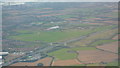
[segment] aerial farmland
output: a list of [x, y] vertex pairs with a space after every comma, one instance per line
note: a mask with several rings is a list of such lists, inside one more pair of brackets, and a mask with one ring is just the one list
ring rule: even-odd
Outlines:
[[66, 2], [58, 3], [60, 2], [40, 3], [35, 3], [29, 2], [24, 4], [18, 5], [3, 5], [2, 16], [3, 14], [3, 25], [2, 23], [3, 35], [2, 39], [3, 45], [3, 52], [8, 52], [8, 54], [7, 55], [3, 55], [3, 66], [118, 66], [118, 45], [119, 39], [118, 37], [120, 33], [118, 31], [118, 5], [119, 4], [110, 2], [111, 3], [82, 3], [70, 2], [64, 3]]

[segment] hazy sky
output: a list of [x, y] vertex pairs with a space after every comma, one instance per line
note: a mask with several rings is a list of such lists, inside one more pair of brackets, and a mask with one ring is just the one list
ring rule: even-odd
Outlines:
[[116, 2], [120, 1], [120, 0], [0, 0], [0, 1], [7, 2]]

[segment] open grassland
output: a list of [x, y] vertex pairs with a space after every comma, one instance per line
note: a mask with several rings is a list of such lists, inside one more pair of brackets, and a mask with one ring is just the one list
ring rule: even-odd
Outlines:
[[66, 48], [59, 50], [49, 53], [48, 54], [48, 55], [53, 56], [57, 59], [59, 60], [63, 60], [74, 59], [78, 56], [77, 55], [76, 53], [71, 53], [67, 52], [70, 50]]
[[69, 30], [59, 31], [60, 30], [52, 31], [40, 31], [34, 32], [30, 34], [23, 34], [14, 36], [10, 36], [9, 38], [17, 40], [28, 41], [36, 41], [37, 40], [47, 42], [56, 42], [70, 39], [79, 37], [85, 35], [89, 34], [93, 31], [89, 29], [83, 30], [71, 29], [73, 30]]

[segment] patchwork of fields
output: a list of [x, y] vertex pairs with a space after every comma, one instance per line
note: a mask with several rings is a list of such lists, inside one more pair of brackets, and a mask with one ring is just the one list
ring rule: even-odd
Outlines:
[[[4, 56], [3, 59], [5, 61], [4, 65], [17, 66], [113, 66], [117, 66], [118, 54], [119, 54], [118, 49], [118, 42], [120, 41], [118, 37], [120, 34], [118, 31], [118, 24], [117, 19], [118, 11], [116, 3], [83, 3], [85, 4], [79, 3], [29, 3], [19, 6], [4, 6], [3, 9], [3, 51], [8, 52], [9, 52], [9, 54]], [[33, 62], [28, 62], [30, 61], [35, 61]], [[70, 5], [73, 4], [72, 6]]]

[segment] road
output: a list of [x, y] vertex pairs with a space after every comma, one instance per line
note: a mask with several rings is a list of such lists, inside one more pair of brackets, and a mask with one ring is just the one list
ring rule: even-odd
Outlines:
[[16, 62], [18, 62], [24, 58], [30, 55], [33, 56], [38, 53], [43, 52], [49, 49], [56, 47], [57, 46], [49, 46], [43, 49], [39, 48], [32, 52], [29, 52], [22, 56], [11, 61], [6, 63], [2, 64], [2, 66], [8, 66]]

